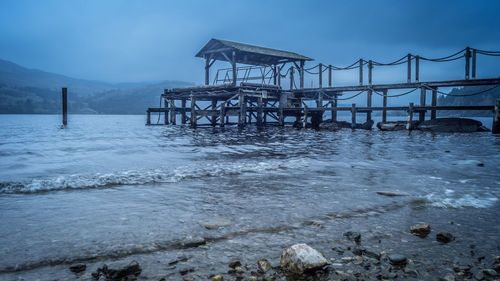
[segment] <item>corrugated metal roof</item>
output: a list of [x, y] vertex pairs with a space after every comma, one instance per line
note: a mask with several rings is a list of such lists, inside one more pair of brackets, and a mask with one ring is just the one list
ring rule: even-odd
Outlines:
[[[292, 52], [280, 50], [257, 46], [241, 43], [218, 39], [211, 39], [196, 55], [196, 57], [205, 57], [205, 55], [210, 54], [217, 57], [213, 58], [220, 60], [226, 60], [224, 56], [220, 56], [218, 55], [225, 51], [236, 51], [240, 53], [236, 62], [249, 64], [270, 63], [275, 63], [283, 61], [310, 61], [314, 59]], [[231, 56], [230, 52], [225, 55]]]

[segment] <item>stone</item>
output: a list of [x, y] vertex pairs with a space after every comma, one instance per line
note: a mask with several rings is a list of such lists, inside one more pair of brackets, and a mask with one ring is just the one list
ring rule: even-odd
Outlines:
[[455, 280], [455, 275], [451, 274], [453, 273], [448, 273], [448, 274], [441, 278], [439, 278], [439, 281], [455, 281], [456, 279]]
[[194, 248], [206, 244], [206, 240], [204, 238], [200, 237], [190, 237], [190, 236], [184, 239], [180, 242], [180, 246], [183, 248]]
[[444, 243], [448, 243], [454, 240], [455, 239], [453, 235], [451, 233], [445, 232], [438, 232], [436, 235], [436, 240], [439, 242]]
[[407, 259], [405, 256], [398, 254], [388, 254], [387, 256], [389, 260], [392, 265], [403, 265], [407, 263]]
[[476, 120], [464, 118], [438, 118], [433, 120], [427, 120], [422, 122], [418, 125], [417, 129], [424, 131], [443, 132], [474, 132], [483, 131], [482, 124], [481, 122]]
[[340, 129], [340, 128], [336, 122], [332, 122], [329, 120], [324, 122], [320, 123], [319, 128], [321, 130], [336, 131]]
[[210, 280], [215, 281], [221, 281], [223, 280], [223, 276], [219, 275], [216, 275], [210, 278], [212, 279]]
[[421, 237], [425, 237], [431, 232], [431, 228], [429, 224], [418, 224], [410, 227], [410, 232], [414, 235]]
[[258, 259], [257, 263], [259, 271], [265, 273], [271, 269], [271, 265], [267, 259], [263, 258], [259, 260]]
[[485, 166], [484, 165], [484, 163], [480, 162], [482, 161], [474, 160], [460, 160], [455, 163], [458, 165], [473, 165], [481, 167]]
[[410, 196], [410, 194], [406, 193], [399, 192], [383, 191], [376, 191], [377, 194], [380, 195], [391, 197], [404, 196]]
[[282, 268], [293, 273], [302, 274], [307, 271], [311, 271], [323, 268], [325, 266], [331, 263], [319, 252], [306, 244], [296, 244], [291, 246], [284, 249], [281, 255], [280, 263]]
[[380, 260], [381, 256], [381, 254], [370, 250], [365, 250], [365, 256], [378, 260]]
[[257, 281], [258, 280], [257, 277], [253, 276], [249, 276], [248, 279], [250, 281]]
[[234, 261], [230, 263], [229, 262], [229, 267], [235, 269], [233, 268], [239, 267], [243, 266], [242, 265], [240, 261]]
[[121, 269], [111, 269], [105, 264], [94, 273], [92, 273], [93, 278], [97, 280], [102, 276], [106, 280], [111, 281], [115, 281], [128, 280], [141, 274], [142, 270], [138, 263], [136, 261], [132, 261], [129, 265]]
[[349, 240], [353, 241], [359, 244], [361, 240], [361, 234], [357, 232], [349, 231], [347, 232], [346, 232], [342, 235], [344, 236]]
[[493, 269], [483, 269], [483, 273], [487, 276], [494, 277], [498, 275], [496, 271]]
[[222, 218], [216, 218], [202, 224], [206, 229], [213, 230], [218, 229], [223, 227], [227, 227], [232, 225], [232, 222], [226, 219]]
[[77, 264], [69, 267], [70, 271], [74, 273], [78, 273], [82, 272], [86, 270], [86, 264]]
[[363, 247], [354, 247], [354, 249], [352, 249], [352, 253], [355, 255], [359, 256], [363, 255], [366, 251], [367, 250]]
[[194, 268], [190, 267], [184, 267], [186, 268], [181, 268], [179, 271], [179, 272], [181, 275], [185, 275], [190, 272], [194, 272], [195, 270]]
[[[407, 121], [391, 121], [387, 122], [378, 122], [377, 125], [376, 125], [379, 130], [384, 131], [395, 131], [404, 130], [408, 129], [406, 127], [408, 123]], [[417, 121], [412, 121], [412, 128], [416, 128], [418, 126], [419, 122]]]

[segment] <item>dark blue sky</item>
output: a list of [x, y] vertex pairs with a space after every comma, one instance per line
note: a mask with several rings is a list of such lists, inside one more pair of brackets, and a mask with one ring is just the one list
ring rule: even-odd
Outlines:
[[[212, 37], [293, 51], [316, 59], [310, 65], [321, 62], [344, 66], [360, 58], [388, 61], [398, 58], [409, 52], [429, 57], [445, 56], [468, 46], [489, 50], [500, 50], [500, 1], [130, 1], [45, 1], [2, 0], [0, 4], [0, 57], [31, 68], [36, 68], [80, 78], [116, 82], [179, 80], [202, 83], [204, 61], [193, 56]], [[432, 80], [463, 77], [463, 60], [449, 65], [422, 65], [422, 80]], [[500, 75], [500, 57], [485, 59], [481, 57], [478, 61], [478, 74], [483, 77]], [[374, 71], [374, 81], [404, 81], [404, 68]], [[355, 73], [335, 75], [336, 83], [354, 83], [357, 78]]]

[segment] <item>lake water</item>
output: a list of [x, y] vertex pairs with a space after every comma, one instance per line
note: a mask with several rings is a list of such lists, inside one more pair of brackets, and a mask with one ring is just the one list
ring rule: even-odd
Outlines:
[[[264, 256], [274, 265], [278, 265], [281, 249], [294, 243], [305, 242], [321, 251], [327, 258], [335, 258], [330, 245], [341, 242], [343, 232], [353, 230], [361, 232], [367, 244], [384, 251], [402, 253], [425, 265], [439, 264], [443, 260], [454, 262], [468, 261], [472, 244], [476, 254], [490, 258], [500, 252], [500, 137], [489, 132], [468, 134], [453, 133], [395, 132], [341, 130], [333, 132], [274, 127], [258, 130], [252, 125], [241, 131], [234, 127], [193, 129], [183, 126], [145, 126], [145, 116], [117, 116], [71, 115], [67, 129], [59, 129], [60, 115], [0, 115], [0, 280], [54, 280], [90, 279], [90, 273], [103, 264], [118, 264], [136, 260], [144, 270], [139, 279], [150, 280], [182, 280], [178, 267], [191, 266], [193, 279], [226, 272], [227, 263], [236, 259], [252, 264]], [[434, 232], [423, 240], [408, 233], [409, 226], [421, 222], [430, 223]], [[434, 236], [437, 231], [449, 231], [456, 236], [455, 242], [437, 246]], [[87, 263], [88, 269], [84, 274], [76, 276], [67, 267], [77, 262]], [[203, 247], [183, 248], [181, 241], [202, 239], [207, 242]], [[422, 273], [421, 278], [446, 275], [446, 267]], [[410, 194], [402, 197], [379, 196], [375, 191], [389, 191]], [[167, 264], [182, 254], [189, 258], [173, 267]], [[207, 223], [224, 225], [217, 229], [206, 229]], [[481, 161], [485, 166], [478, 166], [469, 160]]]

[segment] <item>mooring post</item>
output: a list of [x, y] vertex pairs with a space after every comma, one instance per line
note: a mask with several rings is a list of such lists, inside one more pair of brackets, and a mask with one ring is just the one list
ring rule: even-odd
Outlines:
[[471, 54], [470, 47], [466, 47], [465, 56], [465, 80], [468, 80], [470, 77], [470, 64]]
[[[426, 89], [425, 87], [421, 87], [420, 100], [420, 105], [421, 107], [425, 107], [426, 101]], [[425, 118], [426, 112], [424, 109], [423, 111], [419, 111], [419, 122], [421, 122], [425, 121]]]
[[500, 134], [500, 99], [497, 99], [495, 105], [494, 120], [493, 118], [492, 133], [495, 134]]
[[368, 65], [368, 79], [369, 85], [372, 85], [372, 74], [373, 64], [372, 60], [369, 60]]
[[223, 102], [220, 107], [220, 111], [219, 118], [220, 126], [221, 128], [224, 127], [225, 111], [225, 107], [226, 103], [224, 102]]
[[384, 89], [383, 92], [383, 106], [382, 117], [382, 121], [383, 123], [387, 122], [387, 99], [388, 89]]
[[408, 117], [407, 130], [412, 130], [413, 128], [412, 129], [413, 117], [413, 110], [414, 104], [412, 101], [410, 104], [409, 102]]
[[419, 66], [420, 56], [418, 55], [416, 56], [415, 57], [415, 81], [418, 82], [419, 80]]
[[170, 115], [171, 123], [172, 125], [176, 125], [176, 110], [175, 101], [176, 100], [172, 99], [170, 101]]
[[322, 108], [323, 106], [323, 93], [321, 90], [318, 94], [318, 99], [317, 97], [316, 103], [318, 108]]
[[217, 116], [216, 116], [217, 114], [215, 113], [217, 105], [217, 99], [212, 99], [212, 103], [211, 104], [212, 108], [211, 108], [213, 112], [212, 112], [211, 116], [212, 115], [211, 121], [212, 127], [215, 127], [217, 122]]
[[273, 75], [273, 85], [277, 85], [277, 67], [279, 66], [275, 65], [273, 67], [272, 65]]
[[191, 102], [190, 106], [191, 111], [190, 120], [191, 126], [192, 128], [196, 128], [197, 123], [196, 112], [195, 103], [196, 105], [196, 100], [194, 96], [191, 96]]
[[238, 126], [239, 128], [243, 128], [246, 121], [246, 107], [244, 94], [241, 91], [239, 94], [239, 105], [240, 109], [238, 121]]
[[280, 126], [284, 126], [284, 119], [285, 121], [284, 113], [284, 109], [285, 105], [287, 102], [287, 98], [286, 94], [282, 92], [280, 95], [279, 102], [279, 113], [278, 111], [279, 124]]
[[294, 86], [293, 87], [294, 83], [294, 68], [295, 67], [291, 66], [290, 71], [290, 90], [292, 90]]
[[322, 63], [319, 63], [319, 88], [322, 88], [323, 81], [322, 77], [323, 67]]
[[67, 88], [63, 87], [65, 88], [62, 88], [62, 122], [65, 127], [67, 124]]
[[411, 54], [408, 54], [407, 57], [407, 83], [411, 83]]
[[263, 123], [263, 100], [262, 96], [259, 96], [258, 99], [258, 103], [257, 120], [256, 122], [258, 127], [262, 127]]
[[184, 124], [186, 124], [187, 117], [186, 114], [186, 100], [184, 97], [181, 101], [182, 111], [182, 119], [181, 123]]
[[332, 65], [329, 65], [328, 68], [328, 76], [329, 74], [328, 82], [328, 86], [331, 87], [332, 85]]
[[476, 77], [476, 57], [477, 53], [476, 49], [473, 49], [472, 52], [472, 79], [475, 79]]
[[338, 94], [340, 94], [340, 92], [336, 92], [334, 95], [334, 99], [332, 100], [331, 111], [332, 117], [332, 121], [337, 121], [337, 112], [338, 98]]
[[281, 67], [279, 66], [277, 66], [277, 77], [278, 81], [277, 79], [278, 83], [277, 81], [278, 86], [282, 87], [281, 86]]
[[366, 121], [369, 122], [372, 118], [372, 113], [371, 109], [372, 105], [372, 93], [373, 95], [372, 89], [369, 89], [367, 92], [367, 104], [368, 110], [366, 114]]
[[307, 126], [307, 121], [308, 115], [307, 117], [308, 109], [305, 103], [302, 102], [302, 105], [304, 109], [303, 108], [304, 113], [303, 118], [303, 128], [306, 128]]
[[305, 63], [302, 59], [300, 62], [300, 89], [303, 89], [304, 87], [304, 71]]
[[237, 75], [236, 58], [236, 53], [234, 50], [232, 53], [232, 75], [233, 79], [232, 83], [234, 87], [235, 86], [237, 85]]
[[147, 120], [146, 125], [151, 125], [151, 113], [149, 109], [147, 111]]
[[353, 103], [352, 106], [351, 110], [352, 116], [352, 120], [351, 127], [353, 130], [356, 126], [356, 104]]
[[[432, 93], [431, 106], [433, 107], [437, 106], [437, 87], [433, 87], [432, 89]], [[433, 109], [431, 111], [431, 120], [437, 119], [436, 118], [436, 111], [437, 110]]]
[[360, 59], [359, 62], [359, 84], [362, 85], [363, 85], [363, 59]]
[[205, 69], [205, 85], [209, 85], [209, 80], [210, 64], [210, 59], [211, 58], [207, 57], [204, 59], [206, 60]]
[[167, 125], [169, 124], [169, 109], [168, 111], [169, 103], [168, 101], [165, 97], [164, 99], [164, 105], [165, 109], [164, 116], [164, 124]]

